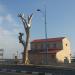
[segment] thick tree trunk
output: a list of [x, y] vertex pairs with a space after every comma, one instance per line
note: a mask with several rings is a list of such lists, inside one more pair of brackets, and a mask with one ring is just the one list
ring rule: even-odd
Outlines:
[[28, 53], [30, 41], [30, 31], [28, 30], [26, 34], [26, 45], [24, 49], [24, 50], [23, 63], [25, 64], [29, 64], [30, 63]]

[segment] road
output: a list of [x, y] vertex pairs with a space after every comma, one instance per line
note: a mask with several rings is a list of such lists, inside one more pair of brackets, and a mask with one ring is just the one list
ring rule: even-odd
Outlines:
[[[0, 75], [38, 75], [36, 74], [25, 74], [28, 73], [45, 73], [43, 74], [41, 75], [43, 75], [46, 73], [49, 73], [55, 75], [75, 75], [75, 70], [75, 66], [73, 65], [72, 66], [65, 65], [61, 65], [57, 66], [53, 65], [0, 65]], [[71, 67], [73, 66], [74, 66], [74, 67]], [[50, 74], [46, 74], [48, 75]]]
[[4, 72], [0, 72], [0, 75], [31, 75], [33, 74], [29, 74], [21, 73], [16, 73]]

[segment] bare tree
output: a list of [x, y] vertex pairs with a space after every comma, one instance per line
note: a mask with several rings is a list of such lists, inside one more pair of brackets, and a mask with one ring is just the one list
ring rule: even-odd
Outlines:
[[[33, 12], [30, 16], [28, 16], [27, 20], [26, 17], [24, 15], [20, 14], [17, 16], [21, 18], [19, 19], [21, 19], [24, 26], [24, 27], [26, 34], [26, 42], [24, 47], [23, 58], [23, 63], [25, 64], [29, 64], [30, 60], [29, 62], [28, 52], [29, 48], [28, 50], [30, 42], [30, 31], [32, 19]], [[22, 40], [22, 35], [21, 33], [19, 39], [22, 44], [24, 45], [23, 41]]]

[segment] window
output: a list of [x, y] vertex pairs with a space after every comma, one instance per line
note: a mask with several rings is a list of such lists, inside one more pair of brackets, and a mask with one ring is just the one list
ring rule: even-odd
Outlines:
[[53, 48], [56, 48], [57, 47], [55, 43], [53, 44]]
[[67, 47], [67, 44], [66, 45]]
[[50, 48], [50, 44], [48, 42], [47, 47]]
[[56, 55], [52, 54], [54, 55], [51, 55], [52, 58], [56, 58]]
[[35, 43], [34, 48], [37, 49], [37, 44], [36, 45]]

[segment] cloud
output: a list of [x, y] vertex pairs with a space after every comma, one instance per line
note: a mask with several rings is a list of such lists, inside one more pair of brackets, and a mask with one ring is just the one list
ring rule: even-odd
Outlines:
[[20, 32], [19, 26], [16, 22], [12, 15], [13, 14], [11, 14], [8, 12], [7, 11], [5, 7], [6, 6], [0, 5], [0, 49], [3, 48], [4, 50], [4, 58], [12, 58], [13, 54], [17, 52], [18, 51], [21, 53], [22, 49], [20, 52], [19, 50], [23, 48], [22, 47], [18, 42], [18, 36], [19, 30]]
[[7, 15], [2, 16], [4, 15], [0, 16], [0, 22], [3, 23], [1, 22], [13, 23], [14, 22], [12, 16], [9, 14], [5, 14]]
[[[3, 49], [4, 49], [4, 55], [5, 53], [4, 58], [10, 58], [11, 58], [13, 53], [15, 53], [18, 49], [19, 51], [19, 48], [18, 37], [15, 37], [12, 32], [9, 31], [2, 28], [0, 28], [0, 48]], [[6, 56], [7, 56], [8, 57], [6, 57]]]
[[[17, 32], [22, 29], [19, 28], [19, 26], [20, 26], [15, 19], [11, 13], [9, 13], [9, 11], [6, 7], [5, 5], [0, 4], [0, 26], [2, 26], [4, 28], [14, 31], [16, 30]], [[16, 15], [16, 17], [17, 17], [17, 16]]]

